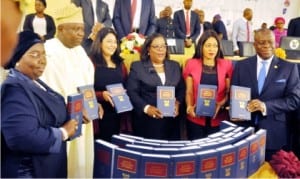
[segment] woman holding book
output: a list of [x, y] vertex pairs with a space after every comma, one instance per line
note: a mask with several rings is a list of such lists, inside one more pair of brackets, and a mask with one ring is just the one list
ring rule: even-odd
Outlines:
[[111, 94], [107, 91], [106, 86], [112, 84], [121, 84], [125, 85], [126, 80], [127, 76], [127, 71], [122, 59], [120, 56], [120, 45], [118, 42], [116, 33], [113, 29], [108, 27], [103, 27], [97, 34], [92, 46], [90, 57], [95, 66], [94, 85], [95, 90], [98, 102], [101, 103], [103, 108], [105, 112], [102, 120], [98, 120], [94, 121], [98, 124], [94, 123], [96, 127], [95, 134], [95, 138], [99, 138], [107, 141], [111, 141], [112, 135], [120, 133], [121, 123], [122, 121], [122, 127], [126, 128], [125, 131], [130, 130], [129, 117], [129, 113], [118, 114], [113, 103]]
[[[222, 109], [227, 100], [229, 96], [230, 79], [231, 79], [233, 67], [231, 61], [223, 59], [223, 57], [220, 46], [220, 41], [215, 31], [211, 30], [206, 30], [203, 34], [199, 40], [196, 49], [194, 57], [192, 59], [188, 60], [183, 73], [186, 85], [186, 94], [185, 98], [187, 107], [186, 111], [187, 115], [187, 134], [189, 140], [200, 138], [207, 137], [207, 135], [215, 132], [219, 130], [220, 121], [228, 118], [227, 112]], [[198, 98], [198, 88], [199, 84], [212, 85], [217, 87], [215, 98], [216, 102], [214, 115], [210, 117], [196, 115], [196, 105]]]
[[[174, 133], [179, 133], [179, 119], [175, 118], [179, 113], [179, 105], [183, 102], [184, 96], [184, 82], [181, 73], [180, 67], [178, 63], [169, 59], [169, 55], [166, 40], [162, 34], [155, 33], [146, 39], [141, 51], [140, 58], [142, 60], [132, 63], [127, 83], [128, 94], [132, 102], [134, 107], [133, 128], [134, 134], [140, 136], [148, 138], [161, 139], [169, 140], [174, 139]], [[174, 107], [173, 117], [165, 117], [162, 115], [162, 111], [157, 108], [157, 102], [158, 98], [157, 89], [158, 86], [175, 87], [175, 97], [176, 101]], [[179, 135], [175, 135], [175, 139], [179, 139]]]
[[67, 112], [65, 103], [63, 97], [51, 89], [43, 82], [39, 78], [42, 74], [46, 66], [46, 62], [44, 46], [38, 35], [30, 31], [24, 31], [19, 34], [19, 40], [9, 64], [5, 67], [11, 69], [7, 78], [1, 86], [1, 144], [1, 176], [5, 178], [17, 178], [21, 177], [30, 178], [67, 178], [67, 163], [66, 140], [74, 135], [78, 125], [77, 121], [73, 119], [67, 121]]

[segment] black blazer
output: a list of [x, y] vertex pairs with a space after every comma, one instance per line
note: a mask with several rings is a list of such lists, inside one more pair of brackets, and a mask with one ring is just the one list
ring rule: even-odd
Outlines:
[[[158, 86], [163, 86], [163, 85], [150, 60], [145, 61], [139, 61], [131, 63], [131, 68], [127, 82], [127, 91], [134, 106], [134, 110], [137, 114], [142, 115], [144, 107], [148, 104], [156, 106], [156, 97], [157, 99], [156, 88]], [[184, 98], [185, 92], [184, 82], [181, 73], [181, 69], [178, 63], [174, 61], [170, 60], [164, 60], [164, 67], [166, 79], [165, 86], [175, 86], [175, 97], [179, 102], [183, 102]]]
[[[43, 15], [45, 15], [46, 23], [46, 33], [48, 34], [44, 35], [45, 40], [53, 38], [56, 32], [56, 27], [54, 21], [52, 17], [46, 14]], [[34, 31], [33, 28], [33, 20], [36, 14], [34, 13], [32, 14], [28, 14], [25, 19], [24, 25], [23, 26], [23, 30], [27, 30]]]

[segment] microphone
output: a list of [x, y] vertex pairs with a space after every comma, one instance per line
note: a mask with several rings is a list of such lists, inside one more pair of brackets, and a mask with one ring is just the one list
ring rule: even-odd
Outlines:
[[153, 67], [149, 67], [151, 68], [148, 68], [148, 72], [151, 73], [155, 73], [155, 69]]

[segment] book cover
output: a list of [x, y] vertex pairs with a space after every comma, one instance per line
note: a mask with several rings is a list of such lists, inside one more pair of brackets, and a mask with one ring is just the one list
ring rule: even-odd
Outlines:
[[138, 140], [133, 142], [135, 143], [133, 144], [142, 145], [155, 147], [159, 147], [160, 145], [160, 143], [150, 142], [144, 141], [140, 141]]
[[123, 113], [121, 112], [131, 111], [133, 108], [132, 104], [129, 97], [126, 92], [126, 91], [121, 83], [116, 83], [118, 84], [114, 84], [108, 85], [106, 87], [107, 91], [112, 95], [112, 100], [114, 104], [115, 109], [117, 113]]
[[222, 122], [221, 120], [220, 126], [220, 130], [227, 129], [225, 128], [231, 127], [236, 128], [237, 126], [237, 125], [229, 121], [223, 120]]
[[199, 116], [206, 116], [211, 117], [215, 114], [216, 100], [216, 94], [217, 86], [213, 85], [207, 85], [199, 84], [198, 89], [197, 99], [196, 106], [196, 115]]
[[78, 93], [71, 95], [67, 96], [67, 109], [68, 113], [67, 115], [69, 120], [72, 119], [76, 119], [78, 122], [78, 127], [75, 133], [72, 137], [69, 138], [69, 140], [72, 140], [77, 137], [81, 136], [82, 132], [82, 127], [83, 117], [82, 113], [83, 105], [83, 95], [79, 93]]
[[112, 178], [113, 174], [114, 164], [114, 160], [115, 150], [119, 147], [115, 145], [105, 141], [99, 139], [95, 141], [95, 148], [94, 167], [94, 171], [93, 178]]
[[211, 138], [209, 140], [213, 138], [216, 138], [221, 137], [225, 135], [225, 133], [221, 132], [215, 132], [217, 133], [210, 134], [209, 133], [208, 138]]
[[190, 153], [196, 153], [202, 151], [202, 148], [198, 145], [192, 145], [188, 146], [179, 148], [179, 152], [183, 154]]
[[199, 165], [199, 168], [198, 166], [196, 172], [197, 174], [197, 178], [218, 178], [219, 176], [219, 171], [218, 164], [219, 156], [218, 151], [214, 150], [216, 149], [210, 149], [212, 150], [207, 150], [199, 152], [196, 153], [196, 160]]
[[115, 151], [114, 159], [114, 163], [113, 178], [138, 178], [140, 174], [140, 170], [139, 168], [141, 160], [141, 153], [139, 152], [134, 151], [126, 149], [118, 148]]
[[254, 134], [250, 136], [245, 139], [249, 141], [249, 153], [248, 166], [248, 170], [247, 175], [248, 177], [255, 173], [258, 170], [260, 166], [260, 161], [259, 156], [260, 158], [259, 143], [259, 139], [257, 135], [255, 134]]
[[82, 95], [83, 93], [83, 104], [84, 108], [87, 112], [88, 118], [91, 120], [98, 119], [99, 117], [98, 109], [98, 105], [93, 85], [87, 85], [83, 86], [79, 86], [78, 89], [78, 90]]
[[251, 90], [250, 88], [232, 85], [231, 87], [230, 104], [230, 114], [231, 118], [234, 118], [246, 120], [251, 120], [251, 113], [246, 109], [247, 107], [248, 102], [251, 98]]
[[236, 128], [234, 127], [226, 127], [228, 128], [221, 129], [220, 132], [227, 133], [232, 131]]
[[132, 144], [136, 141], [133, 139], [132, 139], [125, 137], [117, 135], [113, 135], [112, 138], [111, 142], [116, 145], [120, 147], [121, 148], [125, 148], [126, 144]]
[[248, 163], [249, 151], [249, 141], [245, 140], [242, 140], [232, 145], [236, 148], [237, 154], [237, 161], [236, 174], [236, 178], [247, 178]]
[[120, 133], [119, 135], [123, 137], [130, 138], [130, 139], [139, 140], [141, 141], [145, 138], [138, 136], [136, 136], [128, 134]]
[[170, 155], [151, 154], [142, 154], [141, 165], [141, 173], [140, 178], [166, 178], [170, 177], [170, 170], [171, 164]]
[[162, 113], [164, 117], [174, 117], [175, 115], [175, 100], [176, 102], [175, 95], [175, 87], [171, 86], [157, 86], [157, 107]]
[[256, 133], [257, 137], [258, 135], [259, 145], [259, 160], [260, 166], [265, 162], [265, 158], [266, 142], [266, 135], [267, 131], [264, 129], [259, 129]]
[[154, 153], [159, 154], [165, 154], [167, 155], [178, 154], [180, 153], [179, 148], [173, 147], [154, 147]]
[[236, 178], [236, 164], [237, 166], [236, 159], [236, 148], [231, 145], [226, 145], [216, 149], [219, 153], [220, 156], [219, 161], [219, 178]]
[[176, 148], [181, 147], [187, 146], [183, 143], [162, 143], [161, 142], [160, 147], [178, 147]]
[[155, 148], [150, 146], [144, 145], [130, 144], [126, 144], [125, 147], [127, 149], [143, 153], [153, 153], [154, 149]]
[[144, 138], [144, 140], [142, 141], [147, 142], [157, 143], [160, 144], [165, 143], [165, 144], [170, 142], [168, 140], [154, 139], [150, 138], [152, 139], [148, 138]]
[[196, 155], [192, 153], [184, 153], [186, 154], [181, 154], [171, 155], [171, 161], [172, 161], [170, 178], [196, 178], [196, 168], [198, 168], [196, 165]]

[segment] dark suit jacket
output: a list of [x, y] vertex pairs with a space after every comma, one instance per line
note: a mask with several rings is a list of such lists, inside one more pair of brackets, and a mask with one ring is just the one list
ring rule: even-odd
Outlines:
[[[45, 13], [46, 25], [46, 33], [48, 34], [44, 35], [45, 40], [53, 38], [56, 32], [56, 27], [54, 21], [52, 17], [46, 14]], [[28, 14], [25, 19], [23, 26], [23, 30], [35, 31], [33, 29], [33, 20], [36, 14], [35, 13], [33, 14]]]
[[[113, 15], [113, 24], [116, 31], [118, 35], [119, 39], [127, 35], [131, 32], [131, 0], [116, 0], [115, 3]], [[152, 0], [142, 0], [141, 14], [140, 21], [139, 33], [148, 36], [155, 32], [156, 26], [156, 21], [155, 12], [154, 1]]]
[[291, 19], [288, 25], [287, 37], [288, 36], [300, 37], [300, 17], [292, 19]]
[[287, 128], [286, 113], [293, 110], [298, 109], [300, 102], [300, 82], [298, 73], [298, 69], [296, 65], [282, 60], [274, 57], [270, 66], [261, 94], [258, 94], [258, 88], [256, 70], [257, 58], [258, 57], [254, 56], [249, 58], [242, 61], [236, 63], [232, 79], [232, 85], [242, 86], [251, 88], [251, 99], [258, 99], [264, 102], [266, 106], [267, 112], [267, 116], [262, 116], [261, 112], [254, 112], [251, 117], [252, 123], [258, 115], [259, 119], [257, 127], [267, 129], [267, 142], [266, 149], [278, 150], [283, 146], [287, 144], [288, 130]]
[[[83, 37], [87, 38], [90, 35], [92, 28], [94, 25], [94, 16], [92, 2], [89, 0], [72, 0], [75, 5], [82, 7], [84, 23], [85, 32], [85, 36]], [[112, 21], [109, 13], [109, 9], [107, 4], [101, 0], [97, 0], [96, 3], [96, 14], [98, 21], [98, 22], [102, 23], [107, 27], [111, 27], [112, 25]]]
[[156, 32], [158, 33], [161, 33], [166, 38], [175, 38], [175, 26], [173, 22], [173, 19], [169, 17], [164, 17], [157, 20], [156, 28]]
[[[166, 129], [166, 124], [161, 124], [168, 120], [166, 118], [159, 120], [151, 118], [143, 112], [145, 106], [149, 104], [149, 105], [156, 106], [157, 100], [157, 94], [156, 90], [157, 86], [175, 86], [175, 96], [178, 101], [182, 103], [184, 101], [185, 89], [180, 67], [178, 63], [174, 61], [168, 60], [164, 60], [164, 65], [166, 80], [165, 84], [163, 85], [150, 60], [146, 61], [140, 61], [131, 63], [131, 68], [127, 82], [127, 91], [131, 101], [134, 107], [134, 112], [136, 116], [134, 118], [134, 130], [139, 130], [142, 132], [138, 132], [138, 136], [139, 135], [150, 137], [154, 136], [153, 132], [162, 133], [167, 131], [160, 131], [158, 126], [162, 125], [162, 129]], [[171, 118], [171, 123], [175, 119]], [[148, 130], [152, 128], [152, 131]]]
[[[1, 91], [1, 162], [1, 177], [7, 178], [8, 177], [17, 178], [18, 174], [18, 170], [22, 159], [26, 157], [31, 159], [33, 169], [35, 178], [63, 178], [67, 177], [67, 163], [66, 142], [62, 142], [60, 131], [57, 137], [51, 128], [60, 128], [67, 119], [66, 107], [63, 97], [49, 88], [46, 84], [38, 80], [38, 82], [48, 91], [46, 92], [39, 87], [32, 81], [19, 74], [21, 73], [16, 72], [8, 76], [7, 80], [2, 84]], [[51, 149], [56, 142], [60, 142], [60, 145], [56, 145], [56, 151], [51, 151]]]
[[[184, 10], [179, 10], [174, 13], [173, 23], [175, 24], [175, 32], [176, 38], [185, 39], [186, 37], [186, 30], [185, 19]], [[200, 23], [198, 15], [193, 11], [191, 11], [190, 24], [190, 38], [195, 42], [200, 33]]]
[[[91, 0], [72, 0], [72, 2], [78, 6], [82, 7], [82, 10], [84, 22], [84, 40], [82, 41], [82, 45], [87, 52], [89, 53], [92, 42], [92, 40], [87, 37], [92, 33], [92, 29], [95, 23], [94, 22], [94, 13], [92, 4]], [[98, 22], [102, 23], [107, 27], [111, 27], [112, 25], [112, 20], [109, 13], [109, 9], [107, 4], [101, 0], [97, 0], [96, 3], [96, 14], [98, 21]]]

